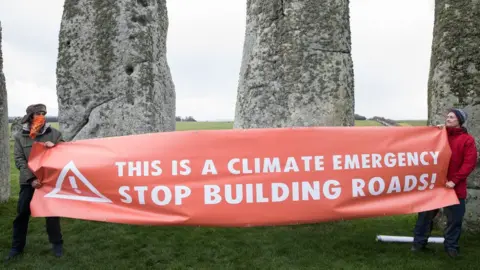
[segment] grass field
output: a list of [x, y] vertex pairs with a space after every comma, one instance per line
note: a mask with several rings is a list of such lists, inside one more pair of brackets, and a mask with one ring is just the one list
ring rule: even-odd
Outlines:
[[425, 126], [427, 125], [427, 121], [425, 120], [400, 120], [396, 122], [400, 123], [401, 125], [408, 126]]
[[[480, 235], [462, 234], [461, 243], [463, 256], [455, 261], [446, 256], [441, 245], [437, 244], [431, 245], [436, 253], [410, 254], [409, 244], [389, 243], [381, 243], [374, 241], [377, 234], [410, 236], [415, 220], [413, 214], [404, 216], [388, 217], [292, 226], [245, 228], [162, 227], [121, 225], [68, 219], [62, 219], [65, 247], [65, 256], [57, 260], [51, 253], [44, 225], [44, 219], [36, 218], [31, 219], [27, 247], [23, 256], [5, 265], [0, 264], [0, 269], [179, 269], [373, 269], [478, 269], [480, 262], [478, 251], [480, 247]], [[12, 198], [7, 204], [0, 204], [0, 250], [5, 256], [10, 246], [13, 220], [15, 216], [18, 187], [17, 181], [18, 173], [12, 161]], [[178, 130], [197, 129], [231, 129], [231, 123], [178, 123]], [[441, 235], [439, 231], [435, 231], [433, 235]]]
[[[233, 126], [233, 122], [177, 122], [176, 126], [176, 130], [180, 131], [187, 130], [206, 130], [227, 129], [231, 129]], [[401, 124], [405, 126], [419, 126], [426, 125], [426, 121], [422, 120], [404, 120], [400, 121], [397, 121]], [[381, 125], [377, 122], [372, 120], [355, 120], [355, 126], [377, 126]], [[58, 123], [54, 122], [55, 123], [50, 123], [53, 127], [58, 128]]]
[[[225, 129], [234, 127], [232, 122], [177, 122], [177, 130], [186, 130], [207, 129]], [[406, 126], [424, 126], [428, 123], [424, 120], [401, 120], [403, 121], [398, 121], [401, 125]], [[371, 120], [355, 120], [355, 126], [381, 126], [378, 122]]]

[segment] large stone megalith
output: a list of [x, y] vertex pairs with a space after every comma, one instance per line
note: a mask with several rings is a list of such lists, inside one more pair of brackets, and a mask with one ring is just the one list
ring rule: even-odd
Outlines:
[[65, 0], [64, 8], [60, 31], [57, 70], [57, 91], [59, 107], [59, 125], [67, 140], [73, 140], [147, 133], [175, 130], [175, 91], [166, 57], [166, 40], [168, 25], [166, 0]]
[[3, 71], [2, 41], [2, 27], [0, 21], [0, 202], [4, 202], [8, 200], [10, 195], [10, 150], [9, 143], [8, 120], [8, 103], [6, 87], [5, 77]]
[[351, 37], [349, 21], [349, 0], [328, 0], [324, 1], [310, 0], [247, 0], [247, 22], [237, 98], [234, 127], [239, 128], [285, 127], [294, 126], [354, 126], [354, 85], [353, 66], [351, 54]]
[[19, 134], [22, 130], [23, 129], [23, 125], [21, 122], [23, 117], [14, 117], [10, 119], [10, 139], [14, 141], [14, 137]]
[[[465, 109], [469, 116], [466, 126], [470, 133], [476, 138], [478, 151], [480, 148], [480, 27], [480, 0], [436, 0], [435, 11], [435, 18], [432, 49], [430, 73], [428, 87], [428, 121], [431, 126], [443, 123], [447, 108], [458, 107]], [[467, 212], [465, 218], [465, 228], [470, 229], [480, 230], [480, 170], [476, 169], [469, 179], [468, 184]]]

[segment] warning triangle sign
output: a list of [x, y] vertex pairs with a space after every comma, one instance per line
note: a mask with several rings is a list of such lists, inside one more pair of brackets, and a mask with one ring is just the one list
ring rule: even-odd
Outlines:
[[[86, 178], [77, 168], [73, 161], [70, 161], [62, 170], [57, 180], [55, 188], [49, 193], [44, 197], [65, 199], [92, 202], [108, 203], [112, 203], [112, 201], [99, 192]], [[62, 187], [64, 188], [68, 185], [64, 183], [67, 178], [68, 182], [71, 187], [78, 195], [70, 194], [62, 194]], [[86, 187], [87, 191], [81, 191], [84, 189], [80, 189], [78, 184], [77, 179], [83, 184], [82, 187]], [[88, 194], [86, 195], [80, 195], [81, 194]]]

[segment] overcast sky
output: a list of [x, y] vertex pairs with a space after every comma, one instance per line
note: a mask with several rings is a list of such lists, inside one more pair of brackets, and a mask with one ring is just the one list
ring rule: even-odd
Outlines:
[[[351, 0], [352, 52], [355, 76], [356, 113], [369, 117], [377, 115], [395, 119], [427, 119], [427, 87], [434, 16], [434, 0]], [[193, 116], [198, 120], [214, 120], [233, 119], [243, 45], [247, 0], [167, 0], [169, 19], [169, 28], [167, 44], [167, 57], [177, 94], [177, 116]], [[55, 76], [58, 42], [58, 35], [63, 9], [63, 0], [0, 0], [0, 18], [3, 30], [3, 40], [4, 72], [6, 76], [10, 116], [22, 116], [28, 104], [43, 102], [48, 105], [50, 115], [57, 115], [56, 80]]]

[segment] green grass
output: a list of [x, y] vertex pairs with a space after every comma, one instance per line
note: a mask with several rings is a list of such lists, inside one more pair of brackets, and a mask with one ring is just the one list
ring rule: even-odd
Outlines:
[[[233, 128], [233, 122], [177, 122], [176, 129], [176, 130], [180, 131], [185, 130], [208, 130], [225, 129], [229, 129]], [[381, 125], [378, 122], [369, 120], [364, 120], [366, 121], [360, 120], [356, 120], [355, 122], [355, 126], [377, 126]]]
[[381, 124], [375, 121], [371, 120], [356, 120], [355, 122], [355, 126], [381, 126]]
[[427, 124], [427, 120], [398, 120], [397, 122], [401, 124], [401, 125], [408, 126], [426, 126]]
[[[229, 129], [233, 128], [233, 122], [176, 122], [176, 131], [191, 130], [212, 130], [225, 129]], [[426, 121], [420, 120], [406, 120], [404, 121], [397, 121], [403, 125], [410, 126], [417, 126], [426, 125]], [[381, 126], [378, 122], [370, 120], [355, 120], [355, 126]], [[53, 127], [58, 128], [59, 126], [57, 122], [50, 123]]]
[[[447, 257], [438, 243], [431, 246], [437, 253], [411, 254], [408, 244], [376, 242], [374, 237], [378, 234], [410, 236], [415, 220], [415, 215], [398, 216], [323, 223], [308, 225], [244, 228], [169, 227], [139, 226], [84, 221], [63, 218], [62, 222], [65, 244], [65, 256], [59, 259], [52, 257], [44, 225], [44, 218], [31, 218], [27, 247], [23, 256], [5, 266], [0, 264], [0, 269], [188, 269], [383, 269], [475, 269], [480, 263], [478, 252], [480, 248], [480, 236], [464, 233], [461, 239], [462, 257], [455, 261]], [[12, 222], [15, 216], [17, 195], [19, 190], [17, 182], [18, 173], [12, 162], [12, 198], [7, 204], [0, 204], [0, 250], [6, 255], [11, 244]], [[198, 129], [231, 128], [231, 123], [179, 123], [179, 129]], [[441, 235], [439, 231], [434, 231], [434, 235]]]
[[176, 130], [178, 131], [189, 130], [211, 130], [228, 129], [232, 129], [233, 127], [233, 122], [177, 122], [176, 126]]

